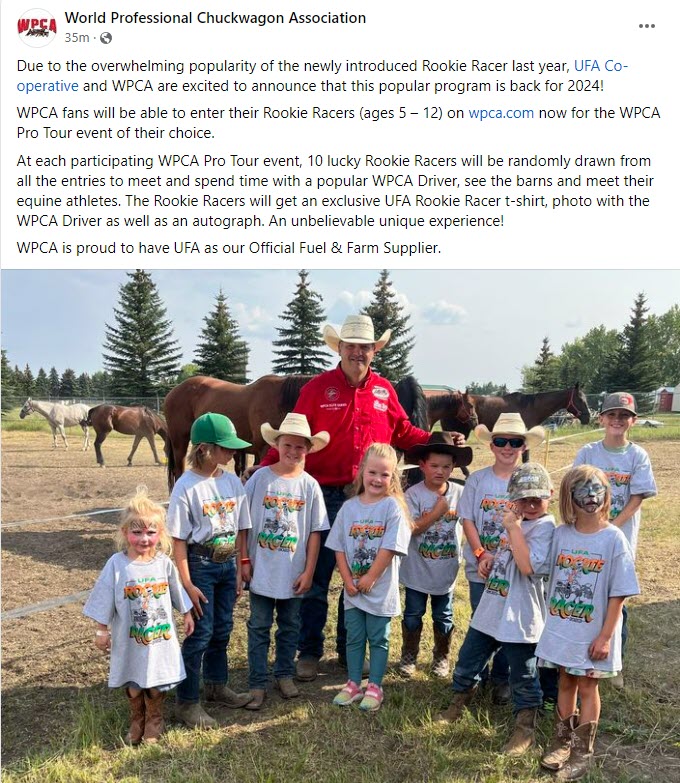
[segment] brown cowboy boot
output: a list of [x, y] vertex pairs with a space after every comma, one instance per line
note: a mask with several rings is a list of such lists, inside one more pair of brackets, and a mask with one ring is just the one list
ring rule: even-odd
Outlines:
[[454, 692], [452, 700], [447, 710], [437, 715], [435, 719], [436, 723], [453, 723], [460, 719], [466, 706], [470, 703], [475, 692], [476, 688], [463, 692]]
[[243, 707], [248, 704], [250, 700], [250, 693], [238, 693], [234, 691], [225, 683], [209, 682], [204, 682], [204, 698], [206, 702], [213, 702], [222, 704], [230, 708], [234, 709]]
[[125, 688], [130, 710], [130, 727], [124, 739], [125, 744], [132, 745], [138, 745], [142, 740], [145, 728], [145, 710], [144, 693], [140, 692], [137, 696], [131, 696], [129, 688]]
[[572, 735], [578, 716], [578, 712], [576, 712], [566, 718], [562, 718], [558, 709], [556, 713], [555, 729], [551, 745], [550, 746], [540, 761], [542, 767], [549, 770], [554, 771], [561, 769], [570, 757], [571, 751]]
[[417, 657], [418, 656], [422, 629], [422, 622], [418, 629], [410, 631], [402, 620], [401, 626], [402, 628], [402, 646], [401, 659], [398, 668], [399, 673], [405, 677], [410, 677], [415, 673]]
[[590, 722], [581, 724], [574, 729], [572, 735], [572, 748], [569, 760], [556, 774], [555, 779], [561, 781], [569, 781], [578, 780], [585, 776], [593, 764], [593, 753], [595, 736], [597, 729], [597, 722]]
[[436, 677], [444, 679], [448, 678], [450, 670], [448, 658], [451, 644], [452, 630], [448, 634], [444, 634], [435, 627], [433, 627], [434, 635], [433, 664], [432, 662], [432, 674]]
[[515, 727], [513, 733], [504, 747], [503, 752], [510, 756], [518, 756], [523, 754], [531, 748], [535, 743], [535, 728], [537, 708], [526, 708], [518, 711], [515, 717]]
[[143, 739], [144, 743], [156, 743], [160, 737], [165, 731], [165, 724], [163, 714], [163, 705], [165, 698], [165, 693], [154, 689], [146, 689], [144, 693], [145, 711], [146, 709], [145, 725]]

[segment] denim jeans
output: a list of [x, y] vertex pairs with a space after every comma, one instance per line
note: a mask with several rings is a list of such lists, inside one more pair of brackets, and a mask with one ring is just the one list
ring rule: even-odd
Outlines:
[[535, 654], [536, 644], [499, 642], [492, 637], [473, 628], [469, 628], [459, 654], [453, 676], [453, 692], [466, 692], [478, 685], [481, 681], [481, 673], [495, 652], [501, 649], [505, 651], [510, 667], [510, 683], [512, 694], [513, 712], [528, 708], [538, 708], [542, 706], [543, 697], [539, 681]]
[[[302, 598], [300, 617], [301, 622], [298, 643], [299, 657], [320, 659], [323, 655], [325, 635], [323, 631], [326, 624], [328, 611], [328, 589], [336, 563], [335, 552], [325, 546], [328, 530], [321, 533], [321, 546], [314, 574], [312, 587]], [[340, 508], [346, 499], [343, 488], [339, 487], [321, 486], [331, 527]], [[346, 633], [344, 617], [344, 593], [341, 593], [338, 606], [336, 649], [341, 658], [345, 656], [346, 640]]]
[[233, 611], [236, 598], [236, 565], [234, 557], [223, 563], [214, 563], [209, 557], [193, 554], [189, 548], [188, 562], [191, 581], [207, 597], [207, 603], [200, 604], [204, 615], [195, 621], [195, 631], [183, 641], [182, 653], [187, 677], [177, 687], [177, 700], [181, 702], [199, 702], [199, 681], [202, 667], [204, 682], [227, 683], [228, 676], [227, 648], [233, 626]]
[[381, 685], [387, 666], [389, 650], [389, 641], [391, 626], [391, 618], [373, 615], [351, 606], [345, 613], [347, 636], [346, 652], [347, 656], [348, 679], [358, 684], [361, 683], [367, 640], [369, 645], [369, 682]]
[[[500, 649], [493, 658], [490, 675], [491, 682], [495, 685], [508, 683], [509, 677], [509, 665], [508, 660], [503, 649]], [[471, 609], [473, 614], [478, 606], [484, 591], [485, 583], [473, 582], [469, 582], [469, 590]], [[486, 682], [489, 678], [489, 667], [487, 666], [482, 673], [482, 682]]]
[[[405, 602], [403, 616], [404, 625], [410, 631], [417, 631], [422, 625], [422, 619], [426, 611], [428, 594], [406, 587], [405, 592]], [[453, 592], [441, 595], [430, 595], [431, 609], [434, 627], [443, 634], [448, 635], [454, 628], [452, 604]]]
[[624, 602], [622, 609], [621, 643], [621, 652], [622, 662], [624, 656], [625, 648], [628, 637], [628, 628], [627, 626], [628, 612]]
[[273, 672], [275, 679], [292, 678], [295, 673], [295, 656], [300, 625], [299, 618], [301, 598], [277, 599], [250, 592], [250, 617], [247, 624], [248, 636], [249, 688], [266, 689], [268, 681], [268, 655], [270, 643], [270, 633], [273, 622], [275, 608], [277, 627], [275, 638], [276, 651]]

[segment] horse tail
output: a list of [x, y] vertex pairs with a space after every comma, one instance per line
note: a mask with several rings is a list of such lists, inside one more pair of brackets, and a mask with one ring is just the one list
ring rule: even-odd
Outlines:
[[85, 425], [89, 427], [93, 426], [92, 421], [92, 417], [95, 411], [98, 411], [99, 408], [103, 406], [99, 405], [89, 409], [87, 415], [84, 420]]
[[167, 439], [167, 425], [163, 417], [155, 411], [147, 406], [143, 406], [144, 415], [151, 420], [153, 430], [160, 435], [165, 442]]
[[395, 386], [395, 390], [400, 403], [407, 414], [412, 424], [424, 430], [428, 431], [427, 405], [423, 389], [414, 376], [408, 375], [399, 381]]
[[172, 492], [176, 480], [175, 471], [175, 463], [174, 450], [171, 442], [169, 438], [166, 438], [164, 447], [164, 451], [166, 456], [167, 470], [167, 480], [169, 492]]
[[279, 407], [282, 412], [286, 413], [292, 411], [299, 397], [300, 392], [302, 388], [313, 376], [309, 375], [291, 375], [284, 378], [279, 395]]

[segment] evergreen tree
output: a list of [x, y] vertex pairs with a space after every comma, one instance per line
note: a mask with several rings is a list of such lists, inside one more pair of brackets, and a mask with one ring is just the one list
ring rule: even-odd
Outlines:
[[523, 387], [526, 391], [533, 392], [537, 392], [548, 391], [556, 388], [559, 369], [559, 364], [550, 347], [548, 336], [543, 338], [542, 346], [539, 355], [531, 368], [525, 368], [525, 373], [523, 377]]
[[296, 374], [313, 375], [324, 371], [329, 366], [330, 361], [325, 344], [321, 336], [321, 325], [325, 320], [321, 296], [309, 286], [307, 270], [301, 270], [293, 299], [288, 303], [286, 311], [279, 316], [285, 324], [277, 329], [280, 339], [273, 341], [275, 359], [272, 364], [274, 372], [280, 374]]
[[49, 374], [48, 383], [48, 391], [50, 398], [55, 398], [59, 397], [60, 383], [60, 378], [58, 373], [54, 365], [50, 370]]
[[648, 311], [645, 294], [641, 293], [636, 297], [629, 322], [624, 328], [619, 337], [619, 344], [618, 355], [614, 357], [613, 370], [609, 378], [609, 384], [610, 390], [624, 390], [632, 392], [643, 392], [655, 390], [660, 384], [660, 379], [655, 372], [655, 365], [652, 355], [652, 348], [646, 315]]
[[77, 396], [84, 397], [86, 398], [92, 396], [91, 381], [90, 377], [87, 373], [83, 373], [77, 378], [76, 387], [76, 392]]
[[110, 388], [111, 382], [109, 374], [103, 371], [96, 371], [92, 376], [90, 380], [91, 394], [93, 396], [105, 398], [110, 392]]
[[373, 292], [373, 298], [369, 305], [363, 309], [362, 313], [371, 317], [374, 326], [376, 339], [387, 329], [392, 329], [391, 341], [373, 358], [372, 367], [388, 380], [396, 382], [405, 376], [411, 374], [412, 370], [409, 360], [411, 350], [415, 342], [415, 338], [409, 335], [413, 328], [409, 324], [409, 316], [403, 314], [403, 306], [399, 304], [390, 280], [388, 270], [382, 270]]
[[21, 388], [22, 392], [26, 397], [30, 397], [34, 396], [34, 391], [35, 378], [27, 362], [21, 378]]
[[18, 398], [20, 394], [17, 389], [15, 374], [9, 363], [6, 350], [2, 348], [1, 353], [0, 380], [1, 404], [2, 414], [4, 414], [19, 402]]
[[62, 374], [60, 381], [60, 385], [59, 396], [62, 398], [71, 398], [77, 396], [77, 381], [75, 373], [73, 369], [67, 368]]
[[237, 323], [231, 316], [225, 294], [220, 290], [217, 295], [213, 311], [203, 319], [205, 325], [201, 331], [196, 351], [196, 361], [199, 373], [235, 383], [243, 384], [247, 383], [247, 368], [249, 348], [246, 342], [240, 338]]
[[115, 324], [107, 324], [103, 356], [105, 369], [110, 372], [112, 391], [114, 395], [137, 397], [151, 396], [163, 388], [163, 380], [177, 375], [181, 353], [177, 347], [178, 341], [173, 338], [172, 326], [150, 274], [142, 269], [128, 274], [129, 281], [121, 286], [119, 308], [114, 308]]
[[34, 391], [36, 398], [43, 399], [49, 396], [49, 380], [44, 368], [40, 367], [34, 383]]

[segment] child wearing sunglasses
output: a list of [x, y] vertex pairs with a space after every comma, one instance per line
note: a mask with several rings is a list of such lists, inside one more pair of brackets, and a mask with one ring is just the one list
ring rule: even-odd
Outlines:
[[[609, 513], [609, 521], [621, 529], [635, 554], [641, 518], [641, 501], [657, 495], [657, 489], [649, 457], [644, 449], [628, 440], [628, 433], [637, 420], [635, 398], [630, 393], [619, 392], [608, 395], [603, 402], [599, 420], [605, 434], [603, 440], [584, 445], [576, 455], [574, 466], [587, 464], [600, 468], [608, 478], [611, 490], [611, 505]], [[624, 604], [621, 649], [623, 655], [628, 634], [627, 623], [627, 610]], [[610, 682], [617, 689], [623, 688], [623, 675], [619, 672]]]
[[[509, 508], [507, 489], [509, 479], [516, 467], [520, 464], [523, 452], [528, 448], [538, 447], [543, 441], [545, 436], [544, 428], [537, 426], [528, 430], [519, 413], [502, 413], [490, 431], [483, 423], [476, 427], [475, 433], [479, 441], [489, 445], [494, 458], [493, 464], [475, 472], [468, 478], [458, 506], [458, 513], [461, 518], [466, 541], [463, 553], [465, 564], [465, 572], [469, 585], [470, 604], [473, 616], [483, 594], [485, 579], [478, 574], [479, 563], [485, 555], [494, 555], [498, 548], [503, 530], [503, 515]], [[494, 658], [490, 676], [494, 701], [498, 703], [509, 703], [510, 693], [507, 660], [502, 650]], [[487, 680], [489, 675], [486, 669], [481, 679]]]

